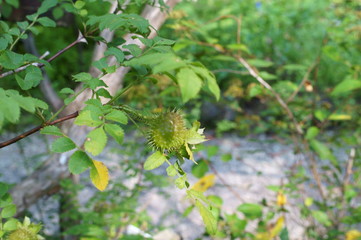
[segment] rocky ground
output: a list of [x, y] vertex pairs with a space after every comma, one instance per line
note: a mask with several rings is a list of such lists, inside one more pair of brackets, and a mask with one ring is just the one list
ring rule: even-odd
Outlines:
[[[216, 175], [216, 184], [207, 191], [206, 195], [219, 195], [223, 200], [222, 210], [226, 213], [233, 213], [241, 203], [250, 202], [260, 202], [263, 198], [275, 202], [276, 194], [266, 188], [270, 185], [280, 185], [284, 179], [284, 171], [298, 160], [299, 156], [295, 155], [290, 145], [282, 144], [270, 137], [259, 136], [252, 138], [241, 138], [234, 135], [230, 135], [217, 139], [213, 139], [205, 144], [219, 146], [219, 153], [209, 158], [205, 150], [196, 154], [194, 158], [206, 158], [210, 160]], [[198, 213], [194, 210], [186, 219], [180, 216], [190, 203], [185, 198], [185, 192], [171, 185], [165, 188], [150, 188], [142, 193], [139, 209], [146, 209], [154, 224], [162, 225], [168, 228], [165, 234], [175, 234], [175, 240], [180, 236], [185, 240], [193, 240], [200, 236], [204, 231], [203, 223]], [[18, 182], [44, 161], [48, 153], [48, 139], [34, 135], [15, 144], [0, 150], [0, 180], [12, 183]], [[31, 209], [33, 217], [45, 223], [45, 232], [50, 233], [58, 230], [58, 206], [57, 199], [51, 197], [46, 199], [42, 199], [35, 205]], [[288, 205], [288, 229], [292, 240], [302, 239], [303, 229], [299, 221], [298, 212]], [[114, 162], [122, 162], [123, 156], [107, 150], [112, 148], [116, 145], [110, 142], [109, 146], [100, 157], [112, 170], [112, 178], [116, 177], [122, 173], [117, 171]], [[94, 188], [90, 185], [82, 191], [82, 200], [94, 193]], [[225, 153], [231, 154], [232, 158], [229, 162], [223, 162], [220, 158]], [[165, 170], [161, 168], [155, 171], [156, 174], [166, 175]], [[172, 240], [168, 237], [161, 235], [157, 240]], [[185, 167], [186, 171], [190, 171], [192, 163], [188, 162]], [[191, 185], [198, 180], [190, 175]], [[1, 139], [7, 139], [10, 135], [2, 135]], [[129, 184], [135, 183], [129, 179]], [[159, 194], [162, 191], [169, 194]]]

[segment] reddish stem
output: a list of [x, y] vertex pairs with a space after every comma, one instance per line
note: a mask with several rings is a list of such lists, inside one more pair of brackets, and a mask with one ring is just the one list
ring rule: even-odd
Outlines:
[[4, 142], [0, 143], [0, 148], [2, 148], [12, 144], [34, 133], [35, 133], [45, 127], [48, 126], [54, 125], [65, 121], [76, 117], [78, 116], [78, 112], [75, 112], [71, 114], [53, 121], [45, 123], [30, 130], [26, 132], [11, 139]]

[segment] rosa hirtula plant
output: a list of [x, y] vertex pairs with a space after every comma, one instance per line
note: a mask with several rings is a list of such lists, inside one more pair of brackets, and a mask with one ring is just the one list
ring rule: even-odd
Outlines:
[[[0, 143], [0, 147], [5, 147], [38, 131], [42, 134], [56, 136], [50, 148], [53, 153], [69, 153], [68, 170], [73, 174], [80, 174], [89, 169], [91, 182], [101, 191], [105, 190], [109, 181], [108, 169], [104, 163], [96, 159], [103, 151], [110, 137], [120, 144], [124, 141], [124, 127], [131, 121], [143, 132], [149, 146], [154, 152], [145, 160], [144, 168], [149, 171], [165, 163], [169, 165], [166, 171], [169, 176], [176, 177], [175, 184], [179, 189], [188, 188], [187, 175], [182, 169], [182, 165], [186, 159], [194, 161], [192, 150], [196, 145], [206, 141], [200, 123], [196, 120], [191, 127], [187, 125], [180, 110], [167, 110], [154, 114], [148, 114], [126, 105], [120, 100], [123, 94], [140, 82], [155, 83], [154, 74], [167, 76], [178, 87], [183, 105], [201, 94], [201, 90], [219, 99], [220, 91], [214, 76], [202, 63], [188, 61], [177, 56], [172, 48], [176, 41], [159, 37], [149, 38], [152, 27], [149, 22], [138, 14], [125, 11], [121, 1], [117, 1], [116, 9], [108, 13], [96, 14], [87, 6], [95, 3], [101, 6], [110, 6], [107, 1], [72, 1], [44, 0], [36, 11], [20, 22], [0, 21], [0, 80], [3, 84], [0, 88], [0, 129], [7, 126], [21, 124], [25, 111], [41, 119], [40, 125], [10, 140]], [[66, 55], [69, 49], [84, 43], [93, 44], [104, 43], [106, 47], [103, 57], [91, 63], [92, 67], [97, 70], [92, 73], [80, 72], [67, 76], [73, 80], [69, 86], [65, 86], [58, 92], [66, 96], [63, 106], [56, 111], [52, 110], [47, 100], [39, 96], [39, 88], [43, 78], [42, 70], [56, 69], [57, 65], [53, 61]], [[71, 14], [76, 17], [79, 37], [61, 49], [48, 49], [59, 51], [48, 58], [46, 54], [40, 57], [24, 52], [20, 45], [21, 41], [26, 40], [30, 35], [41, 36], [41, 32], [52, 31], [58, 29], [58, 20], [65, 14]], [[187, 195], [193, 199], [203, 218], [210, 233], [215, 233], [216, 229], [214, 218], [210, 210], [211, 203], [199, 192], [187, 189]], [[129, 68], [135, 80], [128, 81], [122, 90], [112, 95], [104, 79], [122, 68]], [[90, 130], [84, 142], [79, 143], [74, 140], [56, 124], [75, 118], [75, 125], [88, 127]], [[7, 239], [14, 239], [13, 236], [21, 234], [30, 239], [40, 239], [35, 228], [26, 220], [23, 224], [19, 224], [15, 231], [8, 234]], [[73, 106], [79, 95], [87, 96], [84, 107], [70, 114], [66, 111], [68, 106]], [[5, 7], [2, 12], [4, 19], [10, 14], [11, 8], [19, 8], [19, 1], [13, 0], [0, 1]], [[106, 40], [100, 33], [106, 30], [114, 31], [116, 35], [113, 41]], [[129, 5], [133, 9], [147, 3], [154, 4], [154, 1], [130, 1]], [[141, 44], [128, 43], [122, 37], [126, 34], [132, 34], [131, 39]], [[166, 5], [161, 1], [159, 7], [167, 11]], [[79, 84], [79, 88], [73, 89], [74, 84]]]

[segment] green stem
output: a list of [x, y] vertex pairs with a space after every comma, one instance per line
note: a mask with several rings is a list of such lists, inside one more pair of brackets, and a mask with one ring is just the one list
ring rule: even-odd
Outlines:
[[[65, 104], [48, 120], [50, 122], [56, 118], [68, 105], [69, 104], [65, 105]], [[84, 86], [81, 90], [74, 95], [75, 98], [74, 99], [75, 101], [76, 97], [77, 97], [86, 89]]]
[[25, 33], [28, 30], [35, 24], [38, 18], [38, 16], [35, 16], [34, 20], [33, 21], [27, 28], [23, 30], [20, 34], [15, 40], [12, 44], [9, 49], [11, 51], [16, 44], [21, 38]]
[[127, 91], [132, 87], [133, 87], [134, 83], [133, 82], [131, 83], [126, 87], [124, 88], [118, 93], [108, 102], [107, 101], [107, 105], [111, 105], [117, 100]]

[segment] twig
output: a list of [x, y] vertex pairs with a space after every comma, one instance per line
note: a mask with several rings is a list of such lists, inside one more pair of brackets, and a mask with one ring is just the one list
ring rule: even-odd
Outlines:
[[221, 177], [216, 169], [209, 161], [205, 161], [208, 166], [210, 167], [217, 177], [223, 184], [225, 186], [229, 189], [229, 191], [233, 193], [233, 195], [243, 203], [244, 202], [245, 202], [242, 198], [228, 183]]
[[[87, 42], [84, 36], [80, 33], [78, 37], [74, 42], [70, 44], [66, 47], [47, 60], [47, 62], [51, 62], [52, 61], [69, 49], [75, 45], [81, 42]], [[13, 74], [24, 71], [26, 68], [32, 65], [37, 67], [41, 68], [45, 66], [45, 64], [41, 63], [32, 63], [18, 68], [14, 70], [9, 71], [2, 74], [0, 74], [0, 79]]]
[[315, 62], [309, 67], [301, 82], [298, 86], [297, 88], [291, 95], [287, 100], [286, 102], [288, 103], [291, 102], [301, 89], [304, 85], [307, 80], [308, 80], [309, 76], [313, 69], [317, 66], [318, 62], [318, 60], [317, 62], [318, 57]]
[[276, 91], [259, 75], [248, 63], [245, 59], [239, 56], [236, 56], [237, 60], [243, 65], [244, 65], [251, 75], [260, 83], [265, 87], [272, 92], [272, 93], [276, 98], [276, 99], [279, 103], [284, 109], [287, 113], [287, 114], [293, 123], [295, 127], [298, 134], [302, 135], [303, 133], [303, 131], [299, 125], [292, 112], [289, 108], [288, 106]]
[[344, 193], [348, 184], [349, 184], [350, 178], [352, 174], [352, 169], [356, 153], [356, 149], [354, 148], [353, 147], [350, 151], [349, 158], [347, 162], [346, 169], [343, 186], [343, 191]]
[[35, 133], [45, 127], [48, 126], [54, 125], [65, 121], [76, 117], [78, 116], [78, 112], [75, 112], [71, 114], [53, 121], [46, 123], [45, 123], [30, 130], [26, 132], [11, 139], [4, 142], [0, 143], [0, 148], [2, 148], [12, 144], [34, 133]]

